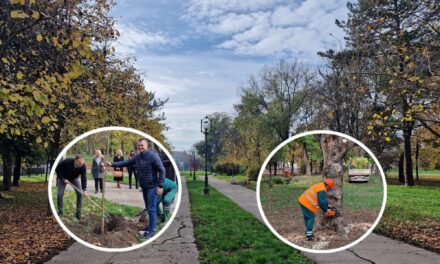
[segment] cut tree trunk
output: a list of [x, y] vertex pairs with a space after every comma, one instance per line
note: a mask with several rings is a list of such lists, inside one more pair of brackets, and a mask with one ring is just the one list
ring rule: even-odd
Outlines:
[[334, 179], [335, 185], [333, 189], [327, 193], [327, 199], [329, 206], [337, 208], [341, 211], [342, 216], [334, 218], [326, 218], [318, 217], [319, 226], [322, 227], [332, 229], [338, 232], [338, 234], [344, 235], [346, 234], [343, 210], [343, 177], [344, 173], [343, 168], [343, 160], [346, 154], [354, 145], [354, 143], [342, 137], [329, 134], [323, 134], [319, 136], [322, 152], [323, 150], [323, 158], [324, 162], [322, 174], [323, 179], [328, 178]]

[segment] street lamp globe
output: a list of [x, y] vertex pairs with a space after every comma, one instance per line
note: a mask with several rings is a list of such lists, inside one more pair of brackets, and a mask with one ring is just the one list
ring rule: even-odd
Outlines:
[[210, 122], [211, 124], [209, 117], [207, 116], [206, 115], [204, 119], [203, 117], [201, 124], [202, 122], [201, 127], [202, 131], [200, 132], [204, 133], [208, 132], [210, 129]]

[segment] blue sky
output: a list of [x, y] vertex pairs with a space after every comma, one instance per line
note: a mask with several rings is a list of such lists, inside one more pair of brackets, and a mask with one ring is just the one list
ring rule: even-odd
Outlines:
[[175, 150], [188, 150], [193, 143], [203, 138], [199, 131], [200, 119], [207, 114], [218, 111], [222, 112], [233, 113], [233, 105], [239, 102], [239, 91], [246, 83], [249, 75], [258, 73], [264, 65], [269, 64], [280, 58], [287, 59], [296, 58], [314, 66], [321, 63], [316, 54], [318, 51], [339, 46], [337, 39], [343, 40], [343, 32], [333, 24], [335, 19], [346, 19], [347, 15], [346, 1], [312, 0], [301, 1], [269, 0], [189, 0], [185, 1], [157, 0], [118, 0], [111, 13], [117, 22], [116, 26], [122, 35], [115, 45], [117, 54], [121, 56], [133, 56], [137, 58], [135, 65], [143, 73], [147, 90], [154, 91], [158, 97], [169, 100], [164, 109], [169, 129], [165, 134]]

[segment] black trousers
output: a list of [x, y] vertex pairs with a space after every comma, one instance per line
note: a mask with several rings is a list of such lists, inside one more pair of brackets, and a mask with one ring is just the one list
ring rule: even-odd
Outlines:
[[94, 178], [95, 182], [95, 190], [98, 191], [98, 183], [101, 190], [102, 192], [103, 190], [103, 178]]
[[134, 175], [135, 181], [136, 189], [138, 189], [138, 179], [137, 174], [135, 169], [128, 167], [127, 170], [128, 170], [129, 178], [129, 188], [133, 187], [132, 186], [132, 175]]

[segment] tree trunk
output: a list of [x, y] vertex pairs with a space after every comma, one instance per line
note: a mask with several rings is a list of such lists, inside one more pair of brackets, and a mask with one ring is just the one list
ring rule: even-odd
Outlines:
[[[329, 205], [343, 211], [343, 177], [344, 173], [343, 168], [343, 160], [346, 154], [354, 145], [354, 143], [344, 138], [335, 135], [325, 134], [321, 134], [320, 139], [321, 146], [323, 153], [323, 158], [324, 162], [322, 174], [323, 178], [331, 178], [335, 180], [335, 185], [331, 192], [327, 192], [327, 200]], [[342, 212], [342, 216], [334, 218], [322, 218], [318, 217], [318, 220], [321, 227], [330, 228], [336, 230], [339, 234], [343, 235], [347, 234], [344, 228], [345, 224]]]
[[290, 171], [292, 176], [294, 176], [294, 162], [293, 158], [290, 162]]
[[416, 180], [419, 181], [419, 161], [418, 163], [419, 159], [419, 149], [420, 147], [419, 142], [419, 138], [417, 137], [416, 147], [415, 156], [415, 161], [416, 165], [415, 163], [416, 169]]
[[411, 125], [407, 124], [404, 129], [403, 134], [404, 140], [404, 144], [405, 164], [405, 168], [406, 182], [408, 186], [414, 186], [413, 167], [412, 162], [411, 145], [411, 141], [412, 129]]
[[19, 186], [19, 182], [21, 173], [22, 157], [22, 156], [20, 152], [21, 151], [17, 151], [15, 158], [15, 161], [13, 173], [13, 186]]
[[311, 176], [311, 171], [309, 157], [307, 150], [307, 148], [306, 144], [303, 144], [303, 152], [302, 150], [303, 158], [303, 162], [305, 166], [305, 172], [306, 176]]
[[399, 158], [398, 169], [398, 177], [399, 183], [403, 184], [405, 183], [404, 166], [404, 152], [403, 150]]
[[2, 153], [3, 167], [3, 183], [2, 190], [5, 191], [9, 191], [11, 187], [11, 180], [13, 164], [13, 160], [10, 154], [10, 152], [6, 151]]

